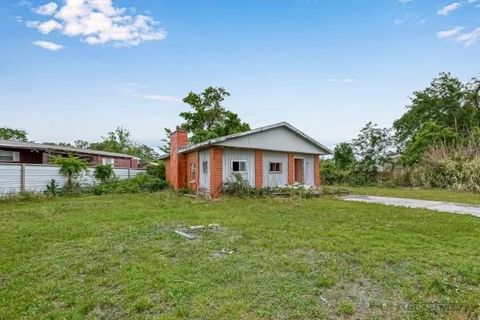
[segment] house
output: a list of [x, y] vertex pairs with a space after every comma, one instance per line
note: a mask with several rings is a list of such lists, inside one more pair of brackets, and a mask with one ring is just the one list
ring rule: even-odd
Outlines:
[[161, 157], [166, 161], [166, 179], [176, 190], [184, 188], [208, 194], [213, 198], [219, 197], [224, 184], [235, 180], [237, 175], [241, 176], [254, 188], [274, 188], [280, 186], [298, 184], [314, 187], [318, 187], [320, 183], [319, 164], [319, 155], [332, 154], [329, 149], [286, 122], [271, 125], [240, 133], [212, 139], [198, 144], [189, 145], [187, 132], [179, 128], [170, 135], [170, 154]]
[[0, 140], [0, 163], [14, 163], [37, 164], [48, 164], [51, 156], [59, 155], [64, 156], [72, 155], [86, 160], [91, 165], [110, 164], [117, 168], [126, 168], [137, 169], [139, 166], [139, 158], [125, 154], [101, 151], [59, 146], [46, 144], [5, 140]]

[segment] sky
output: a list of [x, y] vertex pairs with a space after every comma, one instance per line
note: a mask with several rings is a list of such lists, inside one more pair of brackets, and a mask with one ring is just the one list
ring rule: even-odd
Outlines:
[[180, 101], [189, 91], [200, 92], [208, 86], [221, 86], [232, 94], [223, 104], [253, 127], [286, 121], [328, 146], [354, 138], [369, 120], [388, 128], [404, 111], [413, 92], [425, 88], [439, 72], [450, 72], [464, 82], [480, 73], [480, 0], [435, 1], [413, 0], [182, 0], [142, 0], [5, 0], [0, 3], [0, 125], [28, 130], [30, 140], [40, 142], [72, 142], [77, 139], [96, 141], [117, 126], [128, 128], [135, 139], [152, 146], [161, 145], [165, 127], [173, 128], [182, 121], [178, 114], [190, 108]]

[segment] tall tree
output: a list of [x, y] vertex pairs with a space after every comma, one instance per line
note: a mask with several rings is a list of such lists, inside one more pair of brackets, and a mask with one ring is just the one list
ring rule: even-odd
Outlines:
[[345, 170], [350, 169], [355, 165], [356, 161], [355, 155], [352, 146], [348, 143], [346, 141], [335, 146], [333, 159], [336, 167], [342, 170]]
[[0, 127], [0, 139], [9, 140], [22, 141], [26, 142], [27, 140], [27, 133], [25, 130], [9, 128], [7, 127]]
[[475, 96], [478, 86], [467, 86], [449, 73], [442, 73], [431, 82], [430, 86], [423, 90], [414, 92], [410, 105], [407, 106], [407, 112], [399, 119], [394, 122], [394, 128], [396, 132], [396, 138], [402, 149], [408, 148], [408, 143], [412, 141], [413, 137], [428, 123], [434, 123], [440, 127], [445, 128], [449, 128], [459, 136], [466, 136], [470, 134], [474, 128], [480, 126], [479, 112], [476, 108], [475, 104], [476, 98]]
[[107, 137], [102, 137], [103, 141], [96, 143], [91, 143], [90, 148], [95, 150], [115, 152], [119, 153], [123, 153], [138, 157], [143, 161], [147, 162], [150, 161], [156, 161], [158, 158], [158, 153], [148, 146], [132, 140], [130, 131], [122, 127], [117, 127], [114, 131], [108, 132]]
[[193, 143], [197, 143], [222, 136], [246, 131], [250, 130], [250, 126], [241, 120], [237, 114], [225, 109], [222, 105], [223, 100], [230, 95], [224, 88], [207, 87], [201, 94], [190, 92], [182, 101], [192, 107], [193, 111], [179, 113], [184, 120], [181, 127], [191, 134], [190, 141]]
[[426, 151], [433, 146], [444, 143], [450, 145], [457, 141], [460, 137], [450, 128], [446, 127], [442, 127], [433, 122], [428, 122], [416, 133], [408, 143], [403, 156], [404, 165], [412, 165], [420, 161], [425, 151]]
[[358, 165], [356, 169], [364, 174], [368, 180], [373, 181], [377, 173], [380, 166], [391, 160], [393, 141], [391, 134], [391, 129], [383, 128], [379, 128], [377, 124], [369, 122], [361, 130], [358, 136], [353, 140], [352, 145], [358, 160]]

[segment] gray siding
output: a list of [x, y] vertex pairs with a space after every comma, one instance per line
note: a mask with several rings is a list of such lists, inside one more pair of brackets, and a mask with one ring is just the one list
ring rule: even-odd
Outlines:
[[[210, 151], [208, 148], [207, 150], [203, 150], [199, 152], [199, 166], [198, 170], [199, 174], [199, 187], [200, 191], [209, 191], [210, 189]], [[207, 172], [206, 174], [203, 170], [203, 161], [207, 161], [208, 165], [207, 166]]]
[[258, 149], [289, 152], [313, 154], [320, 154], [324, 152], [321, 149], [292, 131], [284, 127], [279, 127], [269, 130], [263, 131], [246, 136], [235, 138], [217, 144], [219, 145], [238, 148]]
[[[263, 154], [263, 183], [264, 187], [268, 187], [272, 188], [288, 184], [288, 153], [277, 152], [265, 151]], [[270, 173], [270, 162], [277, 162], [281, 163], [282, 171], [279, 173]]]
[[226, 148], [223, 155], [223, 183], [231, 182], [235, 181], [235, 177], [232, 171], [232, 160], [243, 160], [247, 161], [247, 169], [246, 173], [242, 174], [243, 178], [247, 180], [252, 187], [256, 186], [255, 185], [255, 154], [254, 150], [238, 150]]
[[314, 186], [314, 155], [308, 154], [295, 154], [295, 157], [304, 159], [304, 179], [305, 183], [303, 183], [307, 186]]

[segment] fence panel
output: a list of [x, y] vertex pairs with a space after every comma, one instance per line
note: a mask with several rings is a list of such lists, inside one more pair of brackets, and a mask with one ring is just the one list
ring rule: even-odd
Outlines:
[[146, 172], [146, 170], [138, 169], [131, 169], [130, 172], [130, 178], [132, 178], [138, 175], [139, 174], [147, 173]]
[[129, 171], [128, 169], [120, 168], [114, 168], [114, 172], [116, 177], [119, 179], [128, 179], [129, 177]]
[[[59, 172], [60, 166], [48, 165], [24, 164], [24, 185], [25, 191], [42, 192], [50, 182], [53, 178], [61, 186], [65, 185], [67, 178]], [[7, 195], [17, 193], [22, 190], [22, 164], [0, 164], [0, 195]], [[82, 173], [77, 180], [82, 186], [92, 185], [99, 182], [94, 176], [95, 174], [95, 167], [89, 167], [88, 170]], [[115, 175], [119, 179], [129, 179], [129, 169], [123, 168], [114, 168]], [[130, 178], [147, 171], [146, 170], [138, 169], [130, 169]]]
[[63, 175], [59, 173], [59, 166], [43, 165], [25, 165], [25, 191], [40, 192], [45, 191], [47, 183], [48, 185], [52, 179], [55, 179], [58, 184], [62, 186], [67, 182], [67, 178]]
[[21, 191], [21, 164], [0, 164], [0, 195], [7, 195], [13, 193], [17, 193]]

